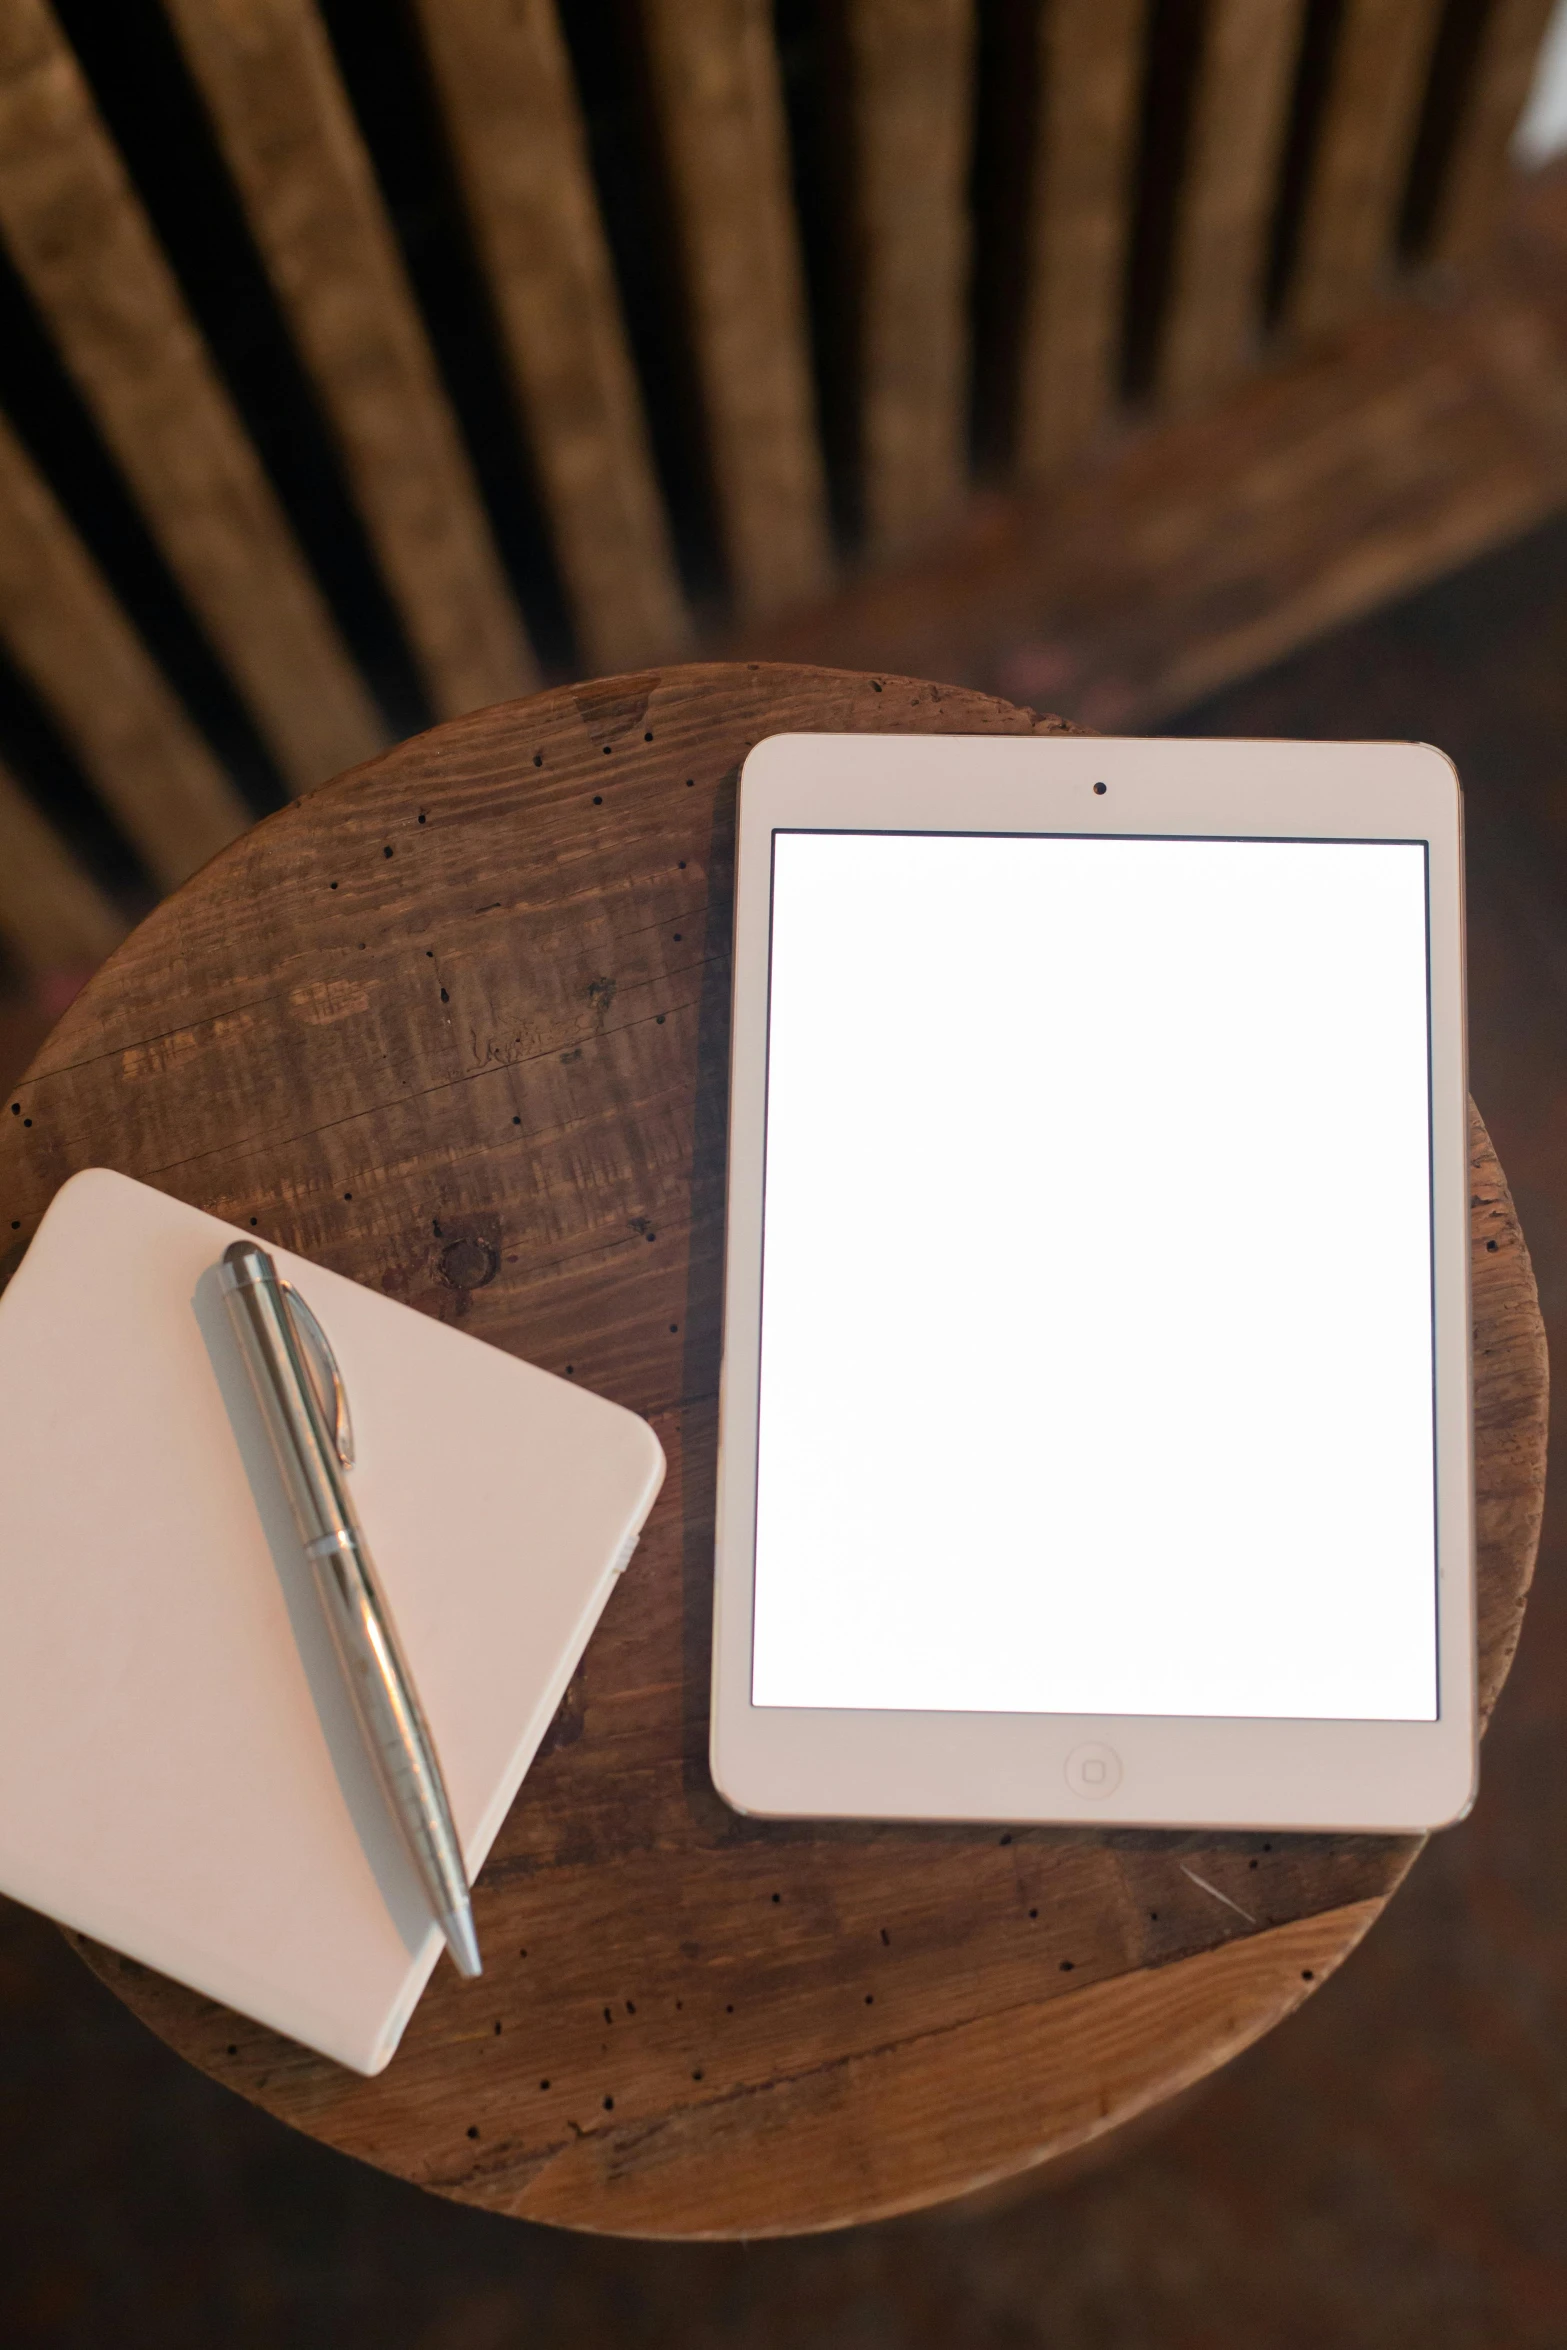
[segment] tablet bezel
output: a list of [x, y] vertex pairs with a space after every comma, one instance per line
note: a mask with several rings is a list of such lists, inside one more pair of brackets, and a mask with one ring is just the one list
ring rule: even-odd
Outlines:
[[[1464, 1001], [1461, 792], [1452, 762], [1428, 745], [1183, 739], [829, 735], [777, 735], [755, 745], [741, 770], [736, 867], [724, 1343], [721, 1383], [711, 1741], [713, 1781], [734, 1809], [760, 1815], [1417, 1832], [1461, 1817], [1473, 1800], [1477, 1761], [1466, 1058]], [[758, 1708], [750, 1703], [772, 833], [800, 830], [1411, 840], [1428, 845], [1437, 1498], [1438, 1719], [1424, 1723]], [[1115, 1785], [1085, 1792], [1082, 1750], [1109, 1750]]]

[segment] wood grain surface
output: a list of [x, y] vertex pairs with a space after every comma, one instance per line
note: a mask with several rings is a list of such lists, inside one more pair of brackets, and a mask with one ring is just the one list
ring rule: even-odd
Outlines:
[[[206, 2071], [326, 2142], [465, 2201], [576, 2227], [658, 2236], [748, 2235], [837, 2226], [949, 2198], [1061, 2156], [1196, 2080], [1289, 2012], [1357, 1942], [1416, 1854], [1415, 1839], [767, 1823], [733, 1815], [711, 1789], [706, 1756], [734, 816], [738, 764], [762, 735], [790, 729], [1029, 734], [1063, 725], [977, 694], [887, 676], [741, 665], [652, 672], [554, 692], [439, 727], [259, 825], [148, 919], [82, 994], [0, 1112], [0, 1228], [13, 1266], [58, 1184], [83, 1164], [109, 1164], [609, 1395], [649, 1417], [669, 1457], [669, 1481], [481, 1878], [475, 1903], [487, 1974], [466, 1986], [443, 1961], [388, 2072], [366, 2082], [103, 1950], [86, 1954], [121, 1998]], [[1494, 1701], [1522, 1615], [1543, 1494], [1545, 1361], [1531, 1270], [1504, 1181], [1476, 1120], [1473, 1195], [1484, 1703]]]
[[721, 535], [735, 603], [745, 613], [766, 614], [823, 591], [831, 568], [825, 480], [810, 360], [801, 257], [771, 7], [763, 0], [644, 0], [643, 17], [651, 78], [666, 156]]
[[0, 231], [149, 525], [294, 790], [306, 789], [381, 746], [386, 732], [197, 328], [47, 0], [7, 0], [0, 12]]
[[1035, 148], [1021, 347], [1017, 463], [1025, 480], [1046, 477], [1076, 454], [1116, 405], [1125, 272], [1132, 223], [1138, 116], [1149, 0], [1045, 0], [1040, 26]]
[[170, 0], [169, 14], [240, 191], [261, 254], [335, 432], [356, 498], [437, 715], [450, 716], [528, 691], [540, 679], [446, 392], [437, 370], [370, 161], [314, 0]]
[[26, 449], [0, 415], [0, 630], [13, 657], [49, 709], [100, 794], [160, 885], [173, 888], [248, 825], [251, 812], [180, 704]]
[[975, 32], [975, 0], [850, 0], [844, 18], [853, 89], [853, 197], [862, 482], [867, 543], [877, 553], [904, 545], [957, 504], [967, 481], [969, 215], [968, 195]]
[[583, 656], [592, 669], [612, 670], [679, 653], [686, 644], [689, 626], [589, 161], [585, 130], [554, 0], [417, 0], [425, 42], [544, 498]]

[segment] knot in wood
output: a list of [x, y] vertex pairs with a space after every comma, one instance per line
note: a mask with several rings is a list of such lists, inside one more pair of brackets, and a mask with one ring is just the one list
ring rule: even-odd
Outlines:
[[470, 1290], [484, 1286], [494, 1278], [499, 1266], [498, 1251], [483, 1240], [467, 1236], [453, 1241], [441, 1252], [440, 1269], [442, 1277], [453, 1289]]

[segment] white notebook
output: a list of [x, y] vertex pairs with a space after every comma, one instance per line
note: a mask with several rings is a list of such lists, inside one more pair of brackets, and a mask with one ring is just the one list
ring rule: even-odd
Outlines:
[[[110, 1171], [92, 1169], [62, 1187], [0, 1303], [0, 1890], [362, 2072], [378, 2072], [391, 2056], [443, 1945], [362, 1744], [213, 1273], [237, 1229]], [[332, 1341], [354, 1417], [356, 1504], [437, 1745], [471, 1877], [478, 1872], [661, 1485], [664, 1457], [650, 1427], [628, 1411], [283, 1250], [271, 1250]]]

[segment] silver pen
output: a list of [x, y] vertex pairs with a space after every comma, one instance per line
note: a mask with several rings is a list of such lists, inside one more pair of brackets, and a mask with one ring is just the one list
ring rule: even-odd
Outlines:
[[481, 1973], [468, 1881], [434, 1744], [425, 1720], [349, 1496], [344, 1472], [353, 1462], [352, 1430], [341, 1377], [325, 1334], [296, 1288], [281, 1277], [265, 1248], [242, 1240], [227, 1247], [218, 1274], [227, 1310], [249, 1373], [371, 1758], [459, 1973], [472, 1978]]

